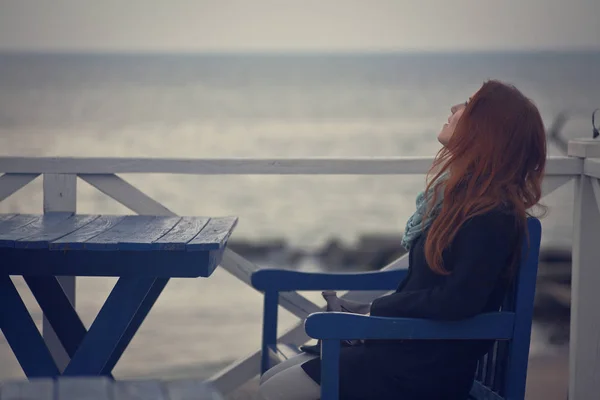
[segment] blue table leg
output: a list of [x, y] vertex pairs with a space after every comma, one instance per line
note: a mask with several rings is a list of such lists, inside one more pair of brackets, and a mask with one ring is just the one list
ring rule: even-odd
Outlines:
[[132, 339], [165, 287], [169, 280], [169, 278], [157, 278], [143, 301], [127, 329], [122, 336], [111, 357], [101, 372], [102, 375], [106, 375], [110, 374], [112, 370], [126, 349]]
[[24, 278], [40, 307], [56, 334], [68, 355], [72, 358], [86, 335], [87, 331], [74, 308], [65, 294], [62, 287], [56, 277], [52, 276], [25, 276]]
[[158, 278], [148, 277], [143, 278], [127, 277], [121, 277], [117, 282], [81, 344], [63, 374], [69, 376], [106, 374], [110, 372], [108, 367], [111, 362], [116, 363], [125, 349], [126, 345], [133, 336], [143, 321], [152, 305], [143, 303], [148, 295], [158, 297], [162, 288], [151, 293]]
[[12, 281], [8, 275], [0, 275], [0, 327], [9, 344], [27, 377], [53, 377], [61, 375], [45, 343]]

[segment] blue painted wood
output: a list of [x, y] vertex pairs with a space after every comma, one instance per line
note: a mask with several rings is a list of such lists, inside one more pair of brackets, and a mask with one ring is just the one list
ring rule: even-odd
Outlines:
[[[83, 341], [69, 364], [64, 370], [63, 375], [70, 376], [100, 375], [107, 372], [108, 363], [112, 360], [117, 360], [121, 355], [114, 352], [122, 349], [120, 342], [123, 335], [132, 325], [130, 335], [136, 332], [144, 318], [136, 318], [137, 312], [156, 280], [155, 278], [146, 278], [124, 277], [119, 279], [89, 330]], [[138, 326], [133, 326], [135, 322]]]
[[[541, 223], [535, 218], [528, 218], [528, 235], [523, 246], [521, 261], [515, 283], [509, 290], [500, 312], [480, 315], [468, 320], [452, 322], [383, 318], [340, 313], [316, 313], [308, 317], [305, 324], [306, 331], [311, 337], [338, 343], [339, 339], [424, 339], [429, 340], [452, 339], [495, 339], [499, 340], [487, 356], [482, 359], [478, 367], [477, 376], [484, 381], [476, 381], [471, 392], [471, 398], [481, 400], [524, 399], [532, 320], [541, 233]], [[321, 274], [309, 277], [297, 272], [259, 271], [253, 275], [253, 285], [263, 290], [269, 289], [274, 290], [341, 290], [339, 282], [335, 281], [335, 274], [331, 274], [326, 278], [321, 278]], [[337, 382], [337, 366], [330, 364], [339, 358], [339, 346], [338, 353], [329, 360], [323, 357], [322, 362], [322, 393], [325, 400], [325, 390], [329, 390], [331, 374], [336, 374], [335, 382]], [[319, 279], [330, 279], [332, 287], [324, 287]], [[352, 286], [352, 289], [365, 289]], [[331, 399], [335, 399], [337, 395], [332, 395]]]
[[337, 400], [339, 397], [339, 373], [340, 347], [340, 341], [336, 339], [326, 339], [322, 341], [321, 352], [321, 400]]
[[262, 269], [252, 274], [251, 281], [253, 287], [260, 291], [273, 290], [282, 291], [305, 290], [395, 290], [408, 273], [406, 269], [371, 272], [351, 273], [311, 273], [288, 270], [270, 269]]
[[218, 250], [224, 247], [227, 241], [238, 221], [237, 217], [225, 217], [221, 218], [211, 218], [209, 222], [204, 227], [201, 232], [186, 245], [186, 249], [189, 251], [195, 251]]
[[130, 342], [148, 314], [170, 279], [166, 278], [157, 278], [152, 285], [144, 299], [137, 310], [129, 325], [121, 337], [108, 361], [100, 373], [103, 375], [109, 375], [126, 349]]
[[482, 314], [470, 319], [458, 321], [438, 321], [422, 319], [375, 317], [339, 312], [321, 312], [312, 314], [306, 319], [305, 326], [306, 333], [311, 337], [317, 339], [395, 339], [418, 340], [489, 339], [507, 340], [512, 338], [515, 314], [504, 312]]
[[94, 215], [73, 215], [66, 219], [54, 224], [44, 223], [38, 227], [37, 231], [26, 237], [20, 239], [15, 242], [15, 248], [48, 248], [50, 242], [63, 237], [81, 228], [97, 219], [100, 216]]
[[268, 348], [270, 346], [274, 346], [277, 341], [277, 329], [278, 307], [278, 292], [269, 289], [264, 296], [264, 304], [262, 341], [261, 364], [261, 374], [267, 371], [270, 367], [270, 360]]
[[1, 225], [2, 223], [11, 219], [15, 217], [18, 214], [0, 214], [0, 228], [1, 230]]
[[101, 216], [92, 222], [86, 225], [72, 233], [53, 241], [48, 247], [52, 250], [80, 250], [84, 249], [84, 243], [93, 238], [111, 229], [120, 223], [125, 219], [125, 216]]
[[529, 241], [528, 246], [524, 246], [521, 258], [522, 262], [519, 270], [516, 288], [515, 309], [516, 314], [514, 332], [514, 338], [511, 342], [506, 362], [508, 362], [506, 386], [503, 394], [509, 399], [524, 399], [526, 383], [533, 313], [541, 234], [541, 225], [539, 220], [530, 217], [528, 224]]
[[185, 217], [170, 231], [164, 236], [153, 242], [152, 248], [158, 250], [186, 250], [186, 244], [196, 237], [211, 219], [204, 217]]
[[[19, 240], [35, 234], [43, 229], [50, 229], [55, 226], [68, 219], [73, 214], [69, 213], [52, 213], [39, 216], [32, 221], [26, 224], [10, 230], [4, 230], [0, 231], [0, 247], [15, 247], [15, 243]], [[7, 221], [9, 223], [15, 220], [17, 217]]]
[[41, 218], [41, 215], [11, 214], [2, 214], [4, 218], [0, 222], [0, 233], [9, 232], [22, 226], [24, 226], [37, 220]]
[[223, 250], [206, 252], [190, 252], [184, 251], [178, 252], [156, 251], [56, 251], [50, 250], [6, 249], [0, 248], [0, 274], [43, 276], [109, 276], [118, 277], [125, 276], [136, 277], [209, 277], [222, 260]]
[[132, 251], [151, 250], [153, 242], [159, 239], [170, 231], [181, 219], [180, 217], [131, 216], [127, 216], [123, 221], [109, 230], [89, 240], [84, 244], [84, 248], [90, 250], [127, 250]]
[[33, 294], [40, 307], [56, 334], [69, 357], [73, 357], [76, 351], [86, 334], [87, 330], [73, 307], [56, 277], [52, 276], [45, 277], [33, 276], [24, 276], [25, 281]]
[[27, 377], [51, 377], [59, 375], [59, 371], [45, 343], [12, 281], [8, 275], [0, 274], [0, 328]]

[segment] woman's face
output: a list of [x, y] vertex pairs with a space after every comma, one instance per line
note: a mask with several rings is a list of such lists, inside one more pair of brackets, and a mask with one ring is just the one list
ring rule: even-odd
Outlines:
[[448, 119], [448, 123], [444, 124], [438, 136], [438, 140], [443, 146], [447, 145], [454, 132], [458, 122], [462, 115], [466, 107], [467, 102], [458, 104], [451, 107], [451, 114]]

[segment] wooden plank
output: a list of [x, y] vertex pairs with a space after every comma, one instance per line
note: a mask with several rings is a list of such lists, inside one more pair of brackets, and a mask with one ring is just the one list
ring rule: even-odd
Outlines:
[[238, 217], [224, 217], [222, 218], [211, 218], [199, 234], [189, 242], [187, 243], [186, 248], [189, 251], [198, 251], [217, 250], [223, 247], [231, 234], [238, 221]]
[[15, 242], [15, 248], [48, 248], [50, 242], [68, 235], [69, 234], [74, 232], [97, 219], [99, 215], [75, 215], [55, 225], [44, 225], [34, 234], [20, 239]]
[[80, 178], [107, 195], [140, 215], [148, 215], [175, 216], [176, 214], [169, 210], [161, 204], [148, 196], [118, 176], [111, 174], [87, 174], [79, 176]]
[[[54, 213], [52, 214], [48, 214], [36, 217], [32, 222], [14, 229], [0, 233], [0, 247], [14, 247], [17, 240], [33, 235], [42, 230], [49, 229], [59, 224], [70, 217], [71, 213]], [[11, 222], [17, 218], [16, 217], [6, 222]]]
[[34, 379], [18, 381], [11, 381], [3, 383], [0, 389], [0, 400], [54, 400], [54, 380], [49, 378], [40, 378], [38, 379]]
[[600, 392], [600, 353], [599, 349], [600, 337], [600, 325], [598, 321], [598, 309], [597, 305], [600, 301], [600, 270], [597, 263], [600, 258], [600, 249], [597, 232], [600, 225], [600, 213], [592, 183], [596, 178], [582, 176], [577, 180], [574, 210], [573, 260], [572, 267], [571, 300], [571, 319], [569, 361], [569, 399], [589, 399], [591, 394]]
[[155, 380], [141, 380], [139, 381], [115, 381], [114, 383], [113, 390], [114, 400], [166, 400], [163, 385], [159, 382]]
[[26, 225], [38, 221], [43, 217], [40, 215], [36, 215], [18, 214], [10, 218], [0, 222], [0, 233], [8, 233], [14, 230], [16, 230]]
[[197, 380], [181, 380], [179, 381], [172, 381], [165, 384], [166, 393], [169, 400], [223, 400], [223, 398], [211, 384]]
[[53, 212], [76, 212], [76, 182], [77, 178], [75, 174], [44, 174], [43, 178], [44, 208], [44, 213]]
[[25, 174], [17, 173], [6, 173], [0, 177], [0, 201], [4, 200], [28, 184], [39, 176], [39, 173], [29, 173]]
[[586, 175], [600, 179], [600, 159], [585, 159], [584, 162], [584, 172]]
[[55, 240], [50, 245], [50, 250], [79, 250], [84, 248], [84, 243], [89, 240], [111, 229], [120, 223], [125, 219], [125, 216], [101, 216], [98, 218], [74, 232], [70, 234]]
[[106, 377], [60, 377], [56, 382], [56, 400], [112, 400], [112, 380]]
[[569, 182], [574, 178], [571, 176], [548, 176], [543, 179], [542, 185], [542, 198], [548, 195]]
[[165, 235], [157, 240], [153, 244], [153, 248], [159, 250], [185, 250], [185, 247], [188, 242], [198, 235], [211, 218], [203, 217], [183, 217], [180, 221], [174, 228]]
[[135, 251], [152, 249], [152, 243], [166, 234], [180, 221], [181, 217], [165, 217], [143, 216], [127, 216], [122, 222], [111, 229], [87, 241], [84, 246], [87, 250], [130, 250]]
[[594, 195], [596, 200], [597, 207], [600, 209], [600, 186], [599, 179], [595, 178], [590, 178]]
[[7, 221], [15, 217], [18, 214], [0, 214], [0, 224], [5, 221]]
[[[0, 157], [0, 171], [11, 173], [104, 174], [127, 173], [159, 173], [204, 175], [215, 174], [231, 174], [235, 175], [264, 174], [286, 175], [291, 174], [370, 175], [426, 174], [433, 161], [433, 157], [364, 157], [342, 158], [321, 157], [305, 158], [274, 158], [268, 159], [246, 158], [211, 159], [117, 158], [82, 158], [64, 157], [60, 158], [38, 157]], [[546, 175], [578, 175], [582, 172], [583, 160], [569, 157], [560, 156], [547, 158]]]

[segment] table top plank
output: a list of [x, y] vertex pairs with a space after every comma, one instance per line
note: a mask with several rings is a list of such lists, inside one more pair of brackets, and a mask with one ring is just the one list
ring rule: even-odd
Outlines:
[[0, 234], [8, 233], [12, 231], [34, 222], [41, 219], [42, 215], [38, 215], [16, 214], [18, 215], [9, 214], [13, 216], [11, 217], [0, 221]]
[[57, 400], [77, 399], [78, 400], [112, 400], [112, 380], [106, 377], [62, 377], [56, 381], [56, 386], [55, 391]]
[[220, 218], [211, 218], [208, 223], [196, 237], [186, 244], [186, 249], [189, 251], [195, 251], [218, 250], [224, 246], [232, 232], [238, 221], [237, 217], [222, 217]]
[[84, 243], [89, 240], [105, 232], [121, 222], [125, 219], [125, 216], [101, 216], [92, 222], [69, 234], [53, 241], [49, 245], [50, 250], [80, 250], [84, 248]]
[[174, 228], [165, 235], [153, 243], [153, 248], [159, 250], [185, 250], [186, 244], [198, 235], [210, 220], [208, 217], [188, 217], [182, 219]]
[[15, 217], [18, 214], [0, 214], [0, 223], [7, 221]]
[[181, 219], [181, 217], [131, 216], [127, 216], [122, 222], [109, 230], [87, 241], [84, 246], [88, 250], [130, 250], [134, 251], [143, 250], [148, 250], [152, 248], [152, 243], [167, 234]]
[[[70, 213], [53, 213], [33, 217], [35, 218], [28, 223], [9, 230], [3, 229], [0, 232], [0, 247], [15, 247], [15, 242], [28, 236], [33, 235], [40, 231], [40, 230], [49, 229], [59, 224], [73, 215]], [[6, 223], [10, 223], [19, 217], [18, 215], [17, 217], [11, 219]]]
[[15, 242], [15, 248], [48, 248], [50, 242], [68, 235], [72, 233], [99, 218], [99, 215], [74, 215], [69, 218], [54, 225], [47, 224], [41, 225], [38, 231], [31, 235], [20, 239]]
[[39, 378], [37, 379], [32, 379], [28, 381], [24, 380], [5, 382], [0, 388], [0, 400], [54, 400], [54, 380], [50, 378]]
[[163, 389], [163, 385], [157, 380], [141, 380], [139, 381], [115, 381], [113, 387], [114, 387], [113, 400], [167, 400]]

